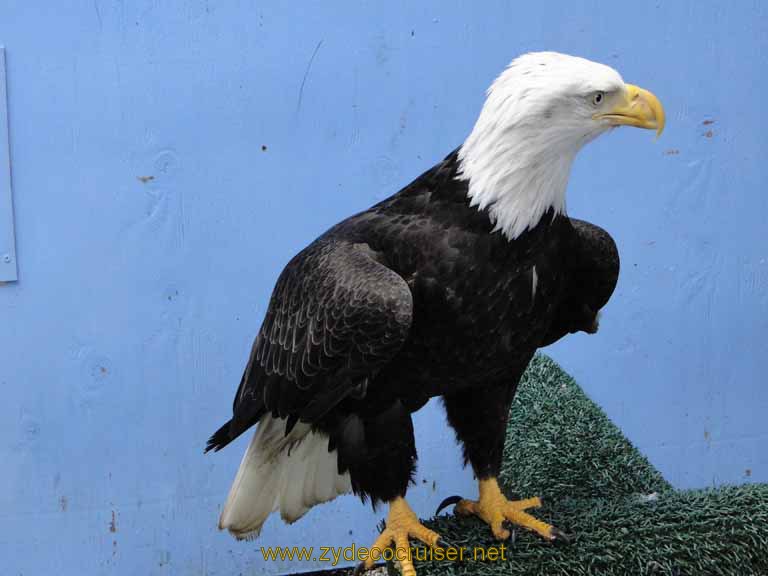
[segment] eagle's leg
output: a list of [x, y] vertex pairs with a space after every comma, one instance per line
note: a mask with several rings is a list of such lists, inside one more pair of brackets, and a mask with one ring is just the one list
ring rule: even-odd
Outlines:
[[529, 529], [550, 540], [565, 537], [562, 532], [528, 514], [525, 510], [542, 505], [538, 497], [517, 501], [509, 501], [501, 491], [497, 481], [500, 470], [508, 412], [517, 385], [515, 381], [510, 387], [509, 383], [487, 386], [481, 389], [465, 389], [445, 395], [444, 400], [449, 421], [463, 445], [465, 459], [472, 465], [475, 475], [479, 480], [479, 499], [475, 501], [451, 498], [445, 501], [456, 502], [455, 511], [459, 514], [475, 514], [489, 525], [495, 537], [499, 539], [507, 539], [511, 533], [503, 526], [507, 522]]
[[[421, 524], [405, 499], [408, 486], [412, 481], [416, 463], [416, 452], [412, 420], [409, 410], [396, 399], [389, 408], [375, 415], [368, 415], [364, 422], [364, 432], [353, 434], [354, 425], [347, 424], [344, 428], [346, 435], [342, 435], [340, 442], [340, 453], [347, 455], [355, 451], [345, 443], [350, 438], [364, 438], [365, 446], [363, 459], [351, 457], [349, 467], [353, 488], [359, 494], [367, 496], [374, 502], [385, 502], [389, 504], [389, 510], [384, 529], [369, 550], [368, 557], [356, 568], [356, 574], [368, 569], [379, 560], [393, 558], [399, 562], [403, 576], [415, 576], [409, 543], [409, 537], [431, 546], [438, 544], [439, 535]], [[390, 545], [394, 547], [393, 557], [383, 553]]]
[[437, 545], [440, 537], [437, 533], [423, 526], [404, 498], [398, 497], [389, 502], [389, 511], [384, 529], [370, 548], [367, 559], [357, 567], [356, 574], [369, 569], [379, 560], [386, 556], [384, 552], [390, 545], [394, 546], [393, 558], [399, 562], [402, 576], [415, 576], [416, 572], [413, 564], [409, 538], [413, 538], [433, 547]]

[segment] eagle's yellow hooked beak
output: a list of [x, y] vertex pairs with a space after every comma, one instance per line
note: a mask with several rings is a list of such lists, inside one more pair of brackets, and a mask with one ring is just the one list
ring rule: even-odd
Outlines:
[[608, 112], [597, 114], [593, 118], [607, 120], [613, 125], [625, 125], [649, 129], [655, 129], [657, 137], [661, 135], [665, 125], [665, 116], [663, 108], [657, 97], [649, 91], [627, 83], [624, 97]]

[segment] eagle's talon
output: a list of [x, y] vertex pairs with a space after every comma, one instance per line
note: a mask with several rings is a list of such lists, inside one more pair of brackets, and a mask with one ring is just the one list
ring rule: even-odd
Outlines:
[[450, 496], [444, 499], [438, 506], [434, 514], [436, 516], [444, 509], [452, 505], [458, 504], [463, 498], [457, 495], [453, 495], [455, 496]]
[[573, 541], [573, 537], [570, 535], [552, 526], [550, 533], [550, 539], [554, 542], [561, 542], [569, 544]]

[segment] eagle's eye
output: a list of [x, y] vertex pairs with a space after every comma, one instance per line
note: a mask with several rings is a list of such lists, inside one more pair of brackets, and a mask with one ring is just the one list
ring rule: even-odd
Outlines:
[[604, 98], [604, 92], [601, 91], [597, 91], [593, 96], [593, 104], [596, 106], [602, 103], [602, 102]]

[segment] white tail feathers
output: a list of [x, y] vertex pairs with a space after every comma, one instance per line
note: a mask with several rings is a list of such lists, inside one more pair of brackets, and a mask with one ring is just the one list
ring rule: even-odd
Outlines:
[[331, 500], [340, 494], [352, 491], [349, 473], [339, 475], [337, 471], [337, 453], [327, 451], [328, 438], [321, 434], [312, 432], [309, 425], [298, 422], [288, 435], [284, 436], [285, 420], [266, 415], [261, 419], [242, 461], [232, 486], [219, 522], [219, 529], [227, 529], [238, 539], [257, 537], [269, 514], [279, 509], [284, 521], [291, 523], [300, 518], [314, 505]]

